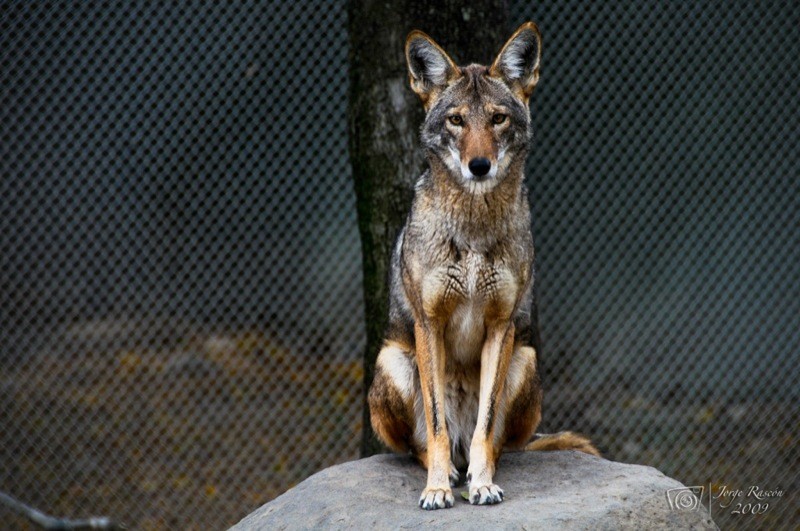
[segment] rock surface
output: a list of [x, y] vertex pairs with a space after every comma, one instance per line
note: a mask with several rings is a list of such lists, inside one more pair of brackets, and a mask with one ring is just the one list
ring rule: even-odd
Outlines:
[[231, 529], [237, 530], [324, 529], [397, 529], [425, 527], [452, 529], [588, 529], [594, 530], [643, 529], [718, 529], [702, 506], [695, 510], [671, 510], [667, 500], [666, 490], [684, 486], [651, 467], [618, 463], [572, 451], [556, 452], [521, 452], [504, 454], [495, 477], [495, 482], [505, 490], [505, 501], [495, 506], [472, 506], [459, 495], [468, 489], [462, 485], [452, 489], [457, 501], [454, 508], [425, 512], [417, 504], [428, 474], [408, 456], [380, 455], [331, 467], [314, 475], [249, 515]]

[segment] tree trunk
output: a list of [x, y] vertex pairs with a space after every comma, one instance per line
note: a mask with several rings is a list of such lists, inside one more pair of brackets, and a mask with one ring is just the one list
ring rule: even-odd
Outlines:
[[358, 219], [362, 245], [367, 341], [364, 366], [365, 370], [364, 421], [361, 454], [366, 457], [384, 449], [374, 436], [370, 423], [366, 395], [373, 378], [375, 362], [387, 323], [388, 305], [388, 270], [393, 244], [409, 210], [415, 182], [424, 169], [424, 156], [419, 147], [418, 132], [424, 116], [422, 105], [409, 86], [404, 51], [405, 38], [412, 29], [419, 29], [427, 33], [447, 51], [458, 64], [480, 63], [489, 64], [510, 34], [507, 4], [502, 0], [453, 1], [402, 0], [391, 2], [372, 0], [350, 0], [348, 5], [350, 54], [349, 131], [349, 149], [357, 199]]

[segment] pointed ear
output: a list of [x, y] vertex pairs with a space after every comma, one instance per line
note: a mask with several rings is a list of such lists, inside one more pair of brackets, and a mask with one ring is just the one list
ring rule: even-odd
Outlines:
[[407, 36], [405, 50], [411, 87], [420, 97], [427, 108], [437, 94], [461, 76], [460, 71], [456, 65], [446, 52], [427, 35], [419, 30], [414, 30]]
[[502, 80], [527, 103], [539, 79], [539, 67], [541, 58], [542, 40], [538, 27], [532, 22], [527, 22], [518, 28], [502, 49], [490, 69], [490, 75]]

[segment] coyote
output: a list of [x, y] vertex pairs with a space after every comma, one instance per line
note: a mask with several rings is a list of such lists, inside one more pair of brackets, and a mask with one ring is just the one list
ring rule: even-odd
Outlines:
[[541, 391], [536, 350], [531, 346], [531, 314], [534, 252], [527, 195], [523, 182], [525, 160], [532, 135], [528, 103], [539, 77], [542, 38], [536, 25], [528, 21], [513, 34], [490, 67], [475, 64], [459, 68], [440, 46], [422, 31], [412, 31], [407, 38], [405, 48], [411, 88], [421, 99], [427, 114], [420, 134], [430, 167], [418, 180], [411, 211], [395, 245], [391, 264], [389, 326], [376, 363], [375, 376], [368, 397], [373, 428], [385, 445], [398, 452], [411, 452], [428, 471], [427, 485], [418, 502], [423, 509], [452, 508], [454, 501], [451, 487], [459, 484], [460, 472], [465, 470], [471, 504], [501, 503], [504, 493], [492, 480], [502, 449], [575, 449], [599, 455], [589, 440], [567, 431], [530, 440], [541, 419]]

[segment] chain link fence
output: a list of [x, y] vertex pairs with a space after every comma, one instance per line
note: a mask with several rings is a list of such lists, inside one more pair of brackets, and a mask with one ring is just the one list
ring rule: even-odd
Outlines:
[[[222, 528], [321, 468], [359, 456], [364, 337], [360, 248], [347, 151], [347, 45], [345, 4], [338, 2], [1, 2], [0, 23], [0, 490], [50, 513], [74, 517], [104, 514], [135, 528]], [[610, 459], [654, 465], [688, 485], [784, 491], [760, 517], [713, 512], [721, 527], [792, 528], [800, 519], [797, 433], [800, 426], [800, 125], [800, 9], [796, 3], [585, 3], [561, 1], [534, 7], [518, 1], [509, 6], [515, 22], [536, 19], [546, 38], [542, 80], [532, 103], [536, 137], [528, 171], [538, 256], [545, 401], [543, 430], [576, 429], [591, 435]], [[25, 526], [0, 507], [0, 522]]]

